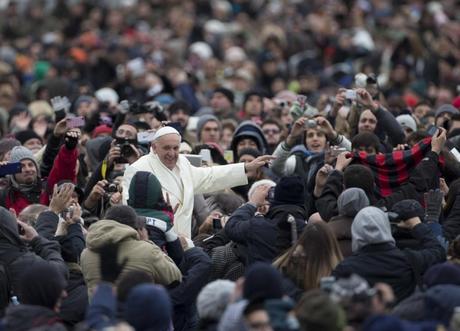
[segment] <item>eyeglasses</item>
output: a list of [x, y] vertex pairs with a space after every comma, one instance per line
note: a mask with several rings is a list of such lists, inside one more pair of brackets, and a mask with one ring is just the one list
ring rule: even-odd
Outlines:
[[279, 134], [280, 132], [280, 130], [274, 129], [264, 129], [263, 132], [265, 134]]

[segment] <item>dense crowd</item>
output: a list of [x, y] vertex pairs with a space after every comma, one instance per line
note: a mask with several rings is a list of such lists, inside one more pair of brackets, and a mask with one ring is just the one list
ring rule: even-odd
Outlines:
[[0, 9], [0, 330], [19, 330], [260, 331], [460, 330], [460, 7], [457, 1], [326, 0], [321, 1], [269, 0], [3, 0]]

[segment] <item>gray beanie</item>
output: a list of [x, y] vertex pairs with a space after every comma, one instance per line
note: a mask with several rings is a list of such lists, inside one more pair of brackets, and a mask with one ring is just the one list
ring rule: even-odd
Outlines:
[[10, 158], [9, 162], [12, 163], [19, 162], [25, 159], [29, 159], [29, 160], [33, 161], [38, 171], [39, 169], [37, 162], [33, 154], [28, 148], [21, 146], [15, 146], [11, 151]]
[[221, 126], [221, 124], [219, 120], [216, 116], [209, 114], [205, 114], [207, 115], [202, 115], [199, 119], [197, 123], [197, 130], [196, 128], [197, 137], [198, 141], [201, 141], [201, 132], [205, 124], [210, 121], [215, 121], [218, 125], [220, 130]]
[[361, 188], [357, 188], [353, 187], [345, 190], [339, 195], [337, 203], [339, 215], [350, 217], [355, 217], [358, 212], [365, 207], [369, 206], [369, 200], [365, 193]]
[[235, 287], [235, 283], [231, 281], [227, 280], [217, 280], [208, 284], [202, 289], [197, 298], [197, 306], [198, 314], [201, 319], [207, 319], [217, 321], [219, 321], [225, 310], [230, 301], [231, 294], [233, 293]]
[[373, 244], [388, 243], [395, 244], [395, 241], [391, 233], [391, 229], [389, 220], [387, 214], [378, 208], [370, 206], [363, 209], [355, 216], [351, 229], [352, 235], [352, 251], [355, 252], [367, 245]]
[[439, 106], [436, 111], [435, 114], [436, 119], [438, 117], [444, 113], [454, 114], [458, 113], [458, 111], [453, 105], [449, 104], [444, 104], [440, 106]]

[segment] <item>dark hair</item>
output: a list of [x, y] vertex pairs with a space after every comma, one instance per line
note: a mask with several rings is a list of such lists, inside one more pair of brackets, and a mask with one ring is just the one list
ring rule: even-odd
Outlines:
[[169, 114], [172, 115], [180, 111], [183, 111], [185, 114], [190, 115], [192, 110], [191, 111], [191, 107], [185, 102], [181, 100], [180, 100], [172, 103], [168, 108]]
[[125, 302], [131, 290], [138, 285], [149, 283], [153, 283], [154, 281], [151, 276], [147, 273], [143, 271], [137, 270], [132, 270], [121, 276], [117, 284], [117, 297], [120, 302]]
[[412, 145], [417, 143], [425, 138], [429, 137], [430, 135], [425, 131], [415, 131], [408, 135], [408, 136], [406, 139], [407, 142], [410, 146], [412, 141], [413, 144]]
[[268, 124], [272, 124], [276, 125], [279, 129], [281, 131], [285, 130], [283, 125], [279, 120], [272, 118], [266, 118], [261, 125], [261, 127], [262, 129], [264, 125]]
[[113, 206], [106, 211], [104, 218], [108, 220], [112, 220], [131, 227], [136, 230], [138, 229], [138, 224], [137, 215], [135, 211], [132, 207], [124, 205], [118, 206]]
[[347, 167], [344, 172], [343, 177], [344, 186], [347, 190], [347, 188], [355, 187], [363, 189], [368, 197], [372, 205], [373, 200], [374, 192], [374, 184], [375, 186], [374, 177], [372, 171], [367, 167], [359, 164], [355, 164]]
[[352, 142], [352, 149], [358, 149], [361, 147], [367, 148], [372, 147], [377, 151], [375, 152], [379, 152], [380, 148], [380, 141], [378, 137], [373, 133], [367, 132], [362, 132], [353, 137]]
[[205, 144], [201, 144], [203, 145], [198, 145], [193, 148], [191, 154], [198, 154], [204, 149], [209, 149], [211, 154], [211, 158], [213, 162], [220, 165], [224, 165], [228, 164], [221, 152], [214, 146]]

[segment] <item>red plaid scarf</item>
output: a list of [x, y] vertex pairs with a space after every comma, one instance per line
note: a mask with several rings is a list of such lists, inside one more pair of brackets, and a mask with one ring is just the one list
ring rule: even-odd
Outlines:
[[407, 181], [410, 175], [410, 171], [414, 169], [424, 157], [427, 152], [431, 150], [431, 137], [427, 137], [415, 145], [409, 150], [403, 150], [393, 151], [392, 153], [384, 154], [369, 155], [365, 152], [359, 152], [351, 153], [355, 163], [362, 164], [370, 168], [374, 175], [377, 192], [381, 197], [386, 197], [393, 193], [394, 190], [398, 188]]

